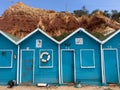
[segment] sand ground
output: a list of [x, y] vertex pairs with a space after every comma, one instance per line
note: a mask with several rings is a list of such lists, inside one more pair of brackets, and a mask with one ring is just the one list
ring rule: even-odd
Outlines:
[[44, 87], [30, 86], [16, 86], [12, 88], [8, 88], [7, 86], [0, 86], [0, 90], [120, 90], [120, 86], [112, 85], [114, 86], [82, 86], [81, 88], [77, 88], [74, 86], [54, 86]]

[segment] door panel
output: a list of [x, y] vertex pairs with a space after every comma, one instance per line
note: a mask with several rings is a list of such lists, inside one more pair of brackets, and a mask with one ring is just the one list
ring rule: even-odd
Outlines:
[[65, 83], [73, 83], [74, 81], [74, 52], [72, 51], [62, 51], [62, 67], [63, 81]]
[[22, 51], [22, 79], [21, 77], [22, 81], [20, 82], [27, 84], [29, 84], [33, 82], [33, 51]]
[[116, 50], [104, 50], [104, 59], [105, 67], [105, 71], [106, 83], [118, 83], [118, 74], [117, 61], [117, 57]]

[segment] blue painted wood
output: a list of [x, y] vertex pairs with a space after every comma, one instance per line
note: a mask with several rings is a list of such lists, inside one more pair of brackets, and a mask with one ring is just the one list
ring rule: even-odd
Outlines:
[[[82, 61], [81, 59], [82, 63], [81, 65], [84, 67], [92, 67], [90, 66], [94, 67], [95, 66], [94, 63], [94, 55], [93, 57], [94, 52], [89, 50], [83, 50], [85, 51], [81, 51], [81, 57]], [[86, 55], [87, 55], [87, 56], [86, 57]]]
[[[114, 67], [113, 69], [114, 69], [114, 71], [115, 73], [112, 74], [114, 75], [114, 78], [112, 78], [112, 80], [110, 82], [112, 82], [112, 83], [117, 83], [118, 84], [119, 82], [117, 81], [118, 79], [117, 78], [118, 75], [116, 73], [120, 73], [120, 54], [119, 54], [120, 53], [120, 39], [119, 39], [120, 38], [120, 33], [116, 34], [114, 37], [109, 40], [107, 42], [103, 44], [103, 50], [104, 48], [107, 48], [107, 49], [112, 49], [112, 48], [118, 50], [118, 64], [119, 65], [118, 68], [119, 68], [119, 72], [118, 72], [118, 69], [116, 69], [117, 66], [112, 66], [116, 64], [116, 56], [114, 55], [116, 53], [113, 51], [113, 52], [110, 51], [109, 53], [113, 53], [109, 55], [107, 54], [108, 52], [105, 53], [109, 56], [104, 55], [105, 57], [110, 59], [110, 62], [105, 61], [106, 63], [105, 65], [107, 65], [107, 63], [108, 63], [108, 65], [111, 65], [112, 67]], [[111, 72], [111, 70], [110, 71], [111, 67], [109, 67], [110, 69], [108, 69], [108, 71], [105, 69], [105, 67], [104, 67], [105, 73], [110, 73]], [[113, 61], [109, 57], [113, 58]], [[110, 75], [110, 77], [113, 77], [113, 76]], [[109, 80], [109, 77], [107, 77], [108, 79], [107, 80]], [[106, 81], [109, 82], [109, 81]], [[113, 80], [114, 79], [114, 80]]]
[[[42, 61], [40, 58], [39, 62], [39, 66], [42, 67], [52, 67], [53, 59], [52, 54], [53, 56], [52, 50], [41, 50], [39, 54], [41, 55], [43, 52], [48, 52], [50, 56], [49, 62], [48, 60], [47, 63], [43, 62]], [[43, 55], [43, 57], [42, 58], [46, 60], [47, 60], [48, 56], [49, 55]]]
[[63, 79], [63, 83], [73, 83], [74, 81], [74, 52], [72, 51], [62, 51], [62, 67]]
[[[8, 49], [13, 50], [13, 54], [16, 55], [16, 58], [12, 57], [13, 61], [12, 59], [13, 63], [13, 67], [12, 65], [13, 68], [0, 68], [0, 85], [6, 85], [7, 84], [9, 80], [17, 80], [17, 46], [14, 44], [1, 34], [0, 35], [0, 39], [1, 43], [0, 46], [0, 50], [1, 50], [5, 49], [4, 50]], [[9, 59], [10, 60], [8, 55], [8, 53], [6, 58], [5, 58], [1, 56], [0, 57], [0, 62], [3, 62], [1, 64], [2, 66], [10, 65], [10, 63], [6, 61]], [[4, 65], [3, 64], [4, 62]]]
[[0, 52], [0, 67], [11, 67], [11, 62], [12, 64], [11, 58], [12, 56], [13, 58], [12, 53], [11, 51], [7, 51], [3, 50], [1, 51]]
[[[44, 83], [55, 84], [53, 83], [57, 84], [59, 79], [58, 76], [59, 75], [58, 72], [58, 47], [57, 43], [54, 42], [44, 35], [39, 31], [37, 31], [37, 32], [33, 34], [22, 42], [20, 44], [20, 49], [27, 49], [25, 48], [29, 47], [29, 49], [34, 49], [35, 51], [35, 63], [34, 67], [35, 65], [34, 69], [35, 67], [34, 74], [34, 84], [40, 83]], [[39, 68], [40, 64], [40, 51], [44, 49], [51, 49], [53, 50], [53, 68]], [[40, 48], [36, 48], [36, 41], [37, 39], [41, 39], [42, 41], [42, 47]], [[51, 61], [50, 62], [50, 64], [45, 64], [47, 67], [47, 65], [51, 65]], [[52, 60], [51, 58], [50, 61], [51, 60]]]
[[117, 59], [116, 50], [104, 50], [104, 59], [105, 67], [105, 71], [106, 83], [118, 83], [118, 74], [117, 63]]
[[[75, 54], [76, 68], [76, 82], [79, 83], [89, 84], [94, 85], [96, 84], [99, 85], [97, 84], [101, 85], [102, 81], [101, 66], [100, 50], [100, 43], [99, 43], [89, 36], [84, 33], [83, 31], [79, 31], [79, 32], [75, 34], [65, 41], [60, 45], [61, 47], [61, 49], [73, 49], [75, 50]], [[81, 68], [80, 55], [81, 54], [80, 51], [82, 49], [94, 49], [95, 59], [95, 68]], [[79, 45], [76, 44], [75, 41], [76, 38], [83, 38], [83, 44]], [[88, 57], [92, 58], [92, 56], [90, 56]], [[87, 55], [86, 55], [86, 57], [89, 56]], [[68, 57], [70, 56], [68, 55], [67, 55]], [[64, 73], [67, 74], [67, 73], [68, 72]], [[68, 44], [69, 46], [66, 45]], [[88, 65], [87, 62], [86, 64]], [[85, 58], [87, 59], [89, 58]]]
[[33, 51], [22, 51], [22, 78], [21, 83], [25, 84], [24, 83], [26, 84], [29, 83], [30, 84], [31, 83], [32, 85], [33, 79]]

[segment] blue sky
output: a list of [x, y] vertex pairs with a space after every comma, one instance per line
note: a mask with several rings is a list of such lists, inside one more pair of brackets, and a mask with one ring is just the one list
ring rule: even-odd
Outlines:
[[96, 9], [103, 10], [116, 10], [120, 11], [120, 0], [0, 0], [0, 14], [1, 16], [3, 12], [10, 6], [16, 3], [17, 2], [22, 2], [30, 6], [37, 8], [42, 8], [48, 10], [54, 10], [59, 12], [62, 11], [67, 11], [65, 10], [72, 12], [74, 10], [82, 9], [80, 8], [83, 6], [85, 6], [91, 13], [91, 11]]

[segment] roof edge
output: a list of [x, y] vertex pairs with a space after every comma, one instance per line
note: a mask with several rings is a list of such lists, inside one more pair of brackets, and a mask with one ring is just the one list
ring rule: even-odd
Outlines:
[[120, 32], [120, 29], [114, 33], [104, 40], [102, 41], [102, 45], [103, 44], [110, 40], [111, 39]]
[[77, 29], [72, 33], [65, 38], [61, 41], [60, 40], [60, 45], [62, 43], [71, 37], [75, 34], [80, 31], [82, 31], [86, 34], [92, 38], [96, 41], [100, 43], [101, 43], [101, 41], [91, 34], [84, 29], [83, 28], [79, 28]]
[[30, 36], [37, 32], [38, 30], [40, 32], [47, 37], [56, 43], [59, 44], [59, 42], [50, 36], [39, 28], [36, 28], [36, 29], [23, 38], [17, 42], [17, 46], [19, 44]]
[[9, 40], [16, 45], [17, 45], [17, 42], [15, 41], [11, 38], [5, 33], [1, 30], [0, 29], [0, 33]]

